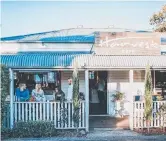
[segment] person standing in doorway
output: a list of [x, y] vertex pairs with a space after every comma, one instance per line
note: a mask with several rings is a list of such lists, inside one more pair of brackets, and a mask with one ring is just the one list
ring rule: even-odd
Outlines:
[[100, 104], [104, 104], [105, 97], [104, 93], [105, 87], [105, 81], [101, 78], [100, 77], [97, 84], [98, 90], [98, 96], [100, 103]]
[[90, 113], [93, 114], [98, 114], [99, 110], [99, 102], [101, 101], [99, 101], [97, 89], [96, 89], [94, 85], [91, 89], [91, 94], [90, 107]]
[[67, 101], [72, 101], [73, 97], [73, 89], [72, 78], [68, 78], [68, 88], [67, 97]]

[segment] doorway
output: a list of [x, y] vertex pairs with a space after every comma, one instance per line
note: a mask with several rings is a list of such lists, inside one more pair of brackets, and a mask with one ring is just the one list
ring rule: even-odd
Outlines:
[[89, 114], [92, 115], [106, 115], [107, 113], [107, 71], [91, 71], [89, 74]]

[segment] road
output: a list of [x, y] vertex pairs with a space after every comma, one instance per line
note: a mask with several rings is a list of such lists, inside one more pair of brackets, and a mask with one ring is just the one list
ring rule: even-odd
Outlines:
[[40, 141], [38, 140], [43, 141], [166, 141], [166, 135], [154, 135], [149, 136], [141, 135], [132, 131], [128, 130], [117, 130], [103, 131], [97, 130], [99, 131], [90, 131], [90, 132], [87, 136], [87, 137], [78, 138], [74, 137], [66, 137], [64, 138], [60, 137], [42, 138], [32, 138], [14, 139], [9, 139], [3, 141]]

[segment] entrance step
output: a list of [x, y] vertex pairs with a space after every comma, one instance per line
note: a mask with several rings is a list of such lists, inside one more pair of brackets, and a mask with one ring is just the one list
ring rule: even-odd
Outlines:
[[96, 131], [115, 131], [118, 130], [116, 131], [125, 130], [122, 128], [91, 128], [91, 130]]
[[89, 119], [89, 127], [93, 129], [101, 129], [102, 127], [102, 131], [105, 127], [107, 129], [105, 130], [110, 129], [129, 129], [129, 118], [128, 116], [121, 118], [106, 116], [90, 116]]

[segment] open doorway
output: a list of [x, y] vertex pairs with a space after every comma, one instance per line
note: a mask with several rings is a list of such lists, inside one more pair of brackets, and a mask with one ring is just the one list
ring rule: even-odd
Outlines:
[[89, 77], [89, 111], [90, 115], [103, 115], [107, 114], [107, 72], [105, 71], [93, 71], [88, 74], [90, 74]]

